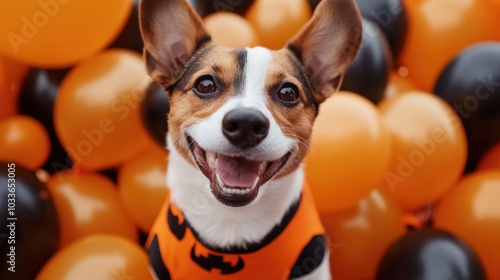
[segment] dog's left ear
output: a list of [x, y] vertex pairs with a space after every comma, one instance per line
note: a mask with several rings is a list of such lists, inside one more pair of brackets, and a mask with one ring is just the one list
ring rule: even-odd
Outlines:
[[205, 42], [210, 41], [210, 37], [203, 26], [203, 22], [194, 9], [189, 4], [187, 0], [141, 0], [139, 13], [141, 30], [144, 43], [144, 54], [148, 73], [160, 84], [165, 87], [171, 86], [178, 78], [188, 61], [199, 46]]
[[290, 41], [287, 46], [302, 62], [305, 67], [307, 74], [315, 93], [314, 97], [317, 103], [321, 103], [328, 97], [339, 89], [343, 75], [355, 58], [360, 47], [362, 35], [362, 26], [360, 14], [354, 0], [322, 0], [316, 9], [311, 19], [304, 27], [295, 38]]

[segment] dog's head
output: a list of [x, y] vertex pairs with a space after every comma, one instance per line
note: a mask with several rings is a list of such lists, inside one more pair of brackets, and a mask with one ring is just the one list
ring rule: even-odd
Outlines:
[[166, 89], [171, 105], [169, 116], [169, 132], [173, 147], [189, 162], [198, 167], [211, 183], [211, 191], [220, 202], [232, 206], [243, 206], [253, 201], [257, 196], [260, 187], [271, 179], [281, 177], [297, 169], [308, 151], [313, 122], [318, 113], [319, 104], [339, 89], [343, 74], [356, 56], [361, 40], [361, 19], [353, 0], [322, 0], [311, 19], [296, 37], [283, 49], [274, 51], [263, 48], [228, 48], [214, 44], [204, 28], [202, 21], [186, 0], [142, 0], [140, 7], [141, 30], [145, 44], [145, 56], [148, 73]]

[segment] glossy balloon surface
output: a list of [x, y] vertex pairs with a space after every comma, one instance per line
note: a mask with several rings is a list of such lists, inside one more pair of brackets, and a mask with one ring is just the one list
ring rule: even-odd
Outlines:
[[346, 279], [373, 279], [382, 256], [388, 247], [397, 239], [406, 233], [406, 229], [403, 221], [403, 217], [401, 211], [389, 192], [375, 188], [369, 195], [358, 202], [356, 206], [342, 211], [326, 215], [322, 215], [321, 219], [329, 237], [330, 243], [330, 266], [332, 273], [332, 277], [339, 280]]
[[417, 92], [410, 92], [383, 103], [380, 108], [385, 123], [392, 136], [392, 148], [391, 159], [388, 169], [384, 175], [384, 186], [391, 191], [399, 204], [402, 208], [409, 211], [416, 210], [443, 197], [458, 181], [464, 170], [467, 153], [467, 142], [464, 130], [458, 117], [452, 109], [444, 102], [433, 95]]
[[112, 234], [121, 236], [133, 241], [137, 241], [137, 232], [130, 219], [126, 216], [124, 207], [120, 200], [118, 191], [112, 182], [101, 175], [95, 174], [82, 174], [70, 171], [53, 174], [47, 185], [53, 197], [58, 212], [61, 228], [61, 247], [66, 246], [80, 239], [91, 235], [100, 234]]
[[42, 124], [33, 118], [25, 116], [16, 116], [0, 121], [0, 160], [11, 162], [15, 162], [24, 166], [31, 170], [36, 170], [44, 164], [50, 153], [50, 138]]
[[256, 0], [254, 4], [249, 9], [245, 16], [248, 20], [255, 28], [263, 46], [274, 50], [281, 49], [295, 34], [299, 32], [303, 25], [308, 21], [311, 16], [312, 12], [307, 0]]
[[383, 99], [392, 66], [392, 59], [386, 39], [381, 32], [378, 26], [367, 20], [363, 20], [363, 37], [361, 47], [354, 61], [345, 74], [341, 88], [343, 90], [354, 92], [360, 94], [376, 104]]
[[311, 188], [318, 210], [322, 213], [334, 212], [354, 206], [361, 199], [370, 193], [382, 180], [390, 158], [390, 136], [376, 107], [366, 99], [354, 93], [341, 92], [333, 95], [321, 105], [319, 114], [314, 124], [311, 142], [311, 150], [305, 161], [306, 176]]
[[228, 47], [242, 48], [243, 47], [252, 47], [260, 45], [260, 41], [256, 31], [252, 25], [243, 17], [229, 12], [222, 12], [210, 15], [204, 18], [204, 24], [207, 31], [211, 36], [213, 42]]
[[120, 237], [109, 235], [97, 235], [86, 238], [71, 245], [59, 251], [44, 267], [35, 280], [64, 280], [68, 279], [77, 280], [102, 279], [113, 279], [121, 280], [130, 279], [151, 280], [152, 278], [149, 272], [149, 261], [146, 252], [136, 244]]
[[95, 54], [113, 41], [123, 27], [130, 13], [132, 6], [132, 0], [111, 0], [105, 1], [73, 0], [51, 0], [45, 1], [27, 0], [22, 2], [14, 1], [2, 1], [2, 8], [0, 12], [0, 52], [8, 56], [32, 66], [46, 68], [61, 68], [70, 66]]
[[436, 210], [434, 223], [436, 227], [451, 232], [466, 241], [476, 252], [483, 263], [487, 273], [488, 279], [500, 279], [500, 268], [498, 265], [500, 262], [500, 231], [500, 208], [498, 205], [498, 197], [500, 197], [500, 170], [473, 173], [464, 178], [439, 204]]
[[448, 232], [432, 229], [425, 229], [412, 232], [402, 237], [393, 244], [384, 255], [377, 273], [376, 280], [398, 280], [402, 279], [413, 280], [456, 279], [486, 280], [485, 274], [481, 263], [474, 251], [463, 241]]
[[[1, 205], [0, 214], [0, 233], [1, 237], [0, 248], [0, 279], [33, 279], [48, 259], [57, 251], [59, 243], [59, 230], [58, 215], [52, 198], [45, 185], [38, 180], [34, 173], [24, 168], [20, 165], [0, 161], [0, 181], [2, 185], [0, 192]], [[8, 267], [14, 267], [15, 272], [9, 271]], [[13, 198], [12, 194], [15, 194], [15, 201], [8, 201]], [[11, 251], [11, 246], [16, 247]]]
[[142, 124], [140, 113], [140, 104], [150, 80], [146, 75], [144, 63], [139, 54], [124, 50], [110, 50], [81, 64], [70, 72], [61, 86], [54, 110], [54, 119], [57, 135], [76, 166], [90, 170], [108, 169], [120, 165], [144, 148], [147, 142], [147, 134]]
[[56, 134], [54, 124], [54, 104], [58, 94], [60, 85], [70, 69], [57, 70], [35, 69], [31, 69], [25, 77], [21, 86], [18, 103], [19, 113], [30, 116], [41, 122], [47, 131], [50, 137], [51, 147], [51, 152], [49, 157], [42, 168], [46, 170], [50, 173], [54, 173], [61, 170], [72, 167], [71, 161], [64, 150]]
[[456, 111], [464, 126], [467, 134], [469, 151], [468, 162], [468, 169], [473, 170], [482, 155], [500, 141], [500, 52], [500, 43], [484, 43], [475, 45], [463, 51], [452, 61], [448, 65], [440, 76], [434, 90], [435, 93], [446, 101]]
[[166, 184], [167, 160], [168, 154], [164, 151], [155, 148], [144, 152], [142, 155], [129, 162], [120, 168], [118, 185], [120, 197], [124, 205], [128, 215], [139, 228], [144, 232], [149, 232], [161, 208], [168, 196], [168, 192]]
[[405, 0], [404, 3], [407, 9], [409, 20], [408, 36], [399, 61], [401, 65], [409, 70], [409, 78], [416, 84], [419, 89], [430, 92], [447, 63], [450, 61], [464, 49], [478, 42], [500, 40], [500, 29], [494, 27], [500, 26], [500, 18], [497, 11], [491, 4], [484, 0]]

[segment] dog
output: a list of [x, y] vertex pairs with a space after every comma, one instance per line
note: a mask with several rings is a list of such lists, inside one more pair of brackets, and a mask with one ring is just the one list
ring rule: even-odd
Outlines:
[[304, 178], [302, 161], [308, 152], [313, 123], [319, 111], [320, 104], [339, 89], [343, 75], [356, 56], [361, 42], [361, 19], [354, 0], [322, 0], [310, 20], [295, 37], [291, 39], [283, 49], [274, 51], [262, 47], [246, 48], [227, 48], [213, 43], [200, 18], [186, 0], [142, 0], [140, 4], [140, 22], [144, 45], [144, 56], [148, 74], [165, 89], [171, 106], [168, 118], [168, 131], [169, 164], [167, 172], [167, 183], [170, 189], [170, 196], [151, 231], [147, 246], [150, 257], [152, 274], [159, 279], [330, 279], [327, 239]]

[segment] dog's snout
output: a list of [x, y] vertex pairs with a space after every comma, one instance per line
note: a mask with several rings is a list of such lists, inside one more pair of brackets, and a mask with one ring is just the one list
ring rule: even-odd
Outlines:
[[254, 147], [265, 139], [269, 132], [270, 122], [262, 113], [254, 109], [246, 108], [242, 108], [240, 109], [235, 109], [227, 113], [223, 119], [222, 128], [224, 136], [233, 144], [243, 149]]

